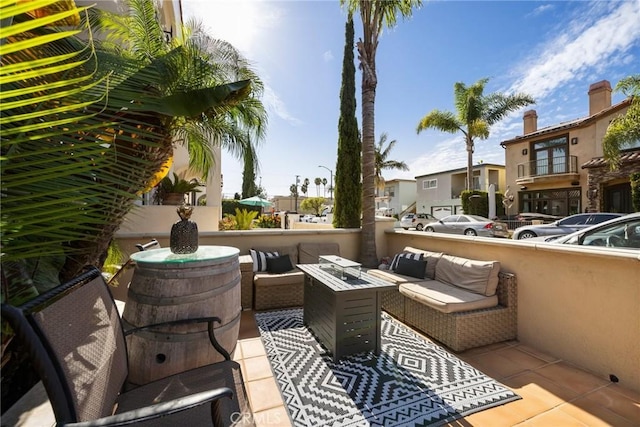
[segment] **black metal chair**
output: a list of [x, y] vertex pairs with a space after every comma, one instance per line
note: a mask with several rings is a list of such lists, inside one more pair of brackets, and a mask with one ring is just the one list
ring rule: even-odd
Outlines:
[[231, 360], [229, 354], [215, 341], [214, 322], [221, 322], [215, 317], [181, 320], [162, 324], [208, 322], [209, 337], [213, 346], [225, 357], [224, 361], [187, 371], [134, 388], [127, 382], [128, 366], [126, 335], [157, 326], [153, 325], [124, 331], [113, 298], [99, 270], [91, 267], [78, 277], [47, 292], [20, 307], [1, 304], [2, 317], [8, 321], [19, 340], [24, 344], [48, 394], [58, 425], [91, 426], [139, 425], [146, 426], [228, 426], [253, 425], [239, 364]]

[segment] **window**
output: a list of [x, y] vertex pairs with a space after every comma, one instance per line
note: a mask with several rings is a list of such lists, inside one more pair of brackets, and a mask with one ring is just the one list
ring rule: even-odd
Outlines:
[[424, 180], [423, 183], [423, 189], [430, 189], [437, 188], [437, 179], [431, 179], [429, 180]]
[[532, 147], [532, 152], [534, 164], [534, 175], [538, 176], [543, 175], [559, 174], [568, 172], [568, 136], [566, 135], [561, 137], [557, 137], [549, 140], [535, 142]]

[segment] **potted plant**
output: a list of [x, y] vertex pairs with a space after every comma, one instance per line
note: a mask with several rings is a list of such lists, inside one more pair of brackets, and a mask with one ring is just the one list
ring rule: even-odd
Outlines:
[[197, 188], [201, 185], [198, 180], [194, 178], [189, 180], [184, 179], [174, 172], [173, 175], [173, 180], [168, 176], [163, 178], [156, 187], [155, 198], [157, 203], [165, 205], [181, 205], [184, 201], [184, 195], [191, 192], [202, 192]]

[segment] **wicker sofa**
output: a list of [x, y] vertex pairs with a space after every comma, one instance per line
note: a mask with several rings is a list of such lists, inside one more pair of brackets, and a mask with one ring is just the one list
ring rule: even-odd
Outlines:
[[390, 270], [371, 269], [368, 273], [400, 285], [397, 290], [387, 291], [383, 294], [382, 308], [401, 321], [414, 327], [444, 344], [455, 351], [459, 351], [498, 342], [515, 339], [517, 335], [517, 285], [515, 275], [501, 271], [499, 261], [479, 261], [432, 252], [411, 247], [405, 247], [403, 252], [414, 253], [422, 253], [426, 264], [424, 279], [402, 275]]
[[304, 273], [297, 268], [295, 268], [296, 264], [316, 264], [320, 255], [340, 255], [339, 244], [325, 242], [321, 243], [302, 242], [295, 245], [251, 248], [258, 251], [267, 252], [277, 252], [281, 255], [288, 254], [294, 269], [284, 273], [253, 272], [253, 261], [251, 255], [240, 255], [241, 285], [241, 297], [243, 309], [266, 310], [290, 307], [303, 306]]

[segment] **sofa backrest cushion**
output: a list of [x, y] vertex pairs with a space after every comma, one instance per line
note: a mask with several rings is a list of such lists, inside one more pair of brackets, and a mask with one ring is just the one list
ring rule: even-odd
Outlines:
[[487, 296], [493, 296], [496, 292], [498, 281], [498, 274], [500, 270], [500, 263], [497, 261], [482, 261], [447, 255], [442, 255], [436, 266], [435, 279], [439, 281], [465, 289], [472, 292]]
[[282, 246], [270, 246], [256, 247], [253, 249], [268, 252], [274, 252], [274, 251], [278, 252], [278, 255], [283, 255], [288, 254], [290, 258], [291, 263], [295, 268], [295, 265], [299, 263], [298, 259], [298, 245]]
[[408, 246], [404, 248], [404, 252], [423, 253], [423, 260], [427, 261], [426, 265], [425, 276], [426, 279], [434, 279], [435, 277], [436, 266], [438, 262], [443, 255], [443, 253], [439, 252], [433, 252]]
[[339, 243], [329, 242], [302, 242], [298, 244], [299, 262], [301, 264], [318, 264], [320, 255], [340, 255]]

